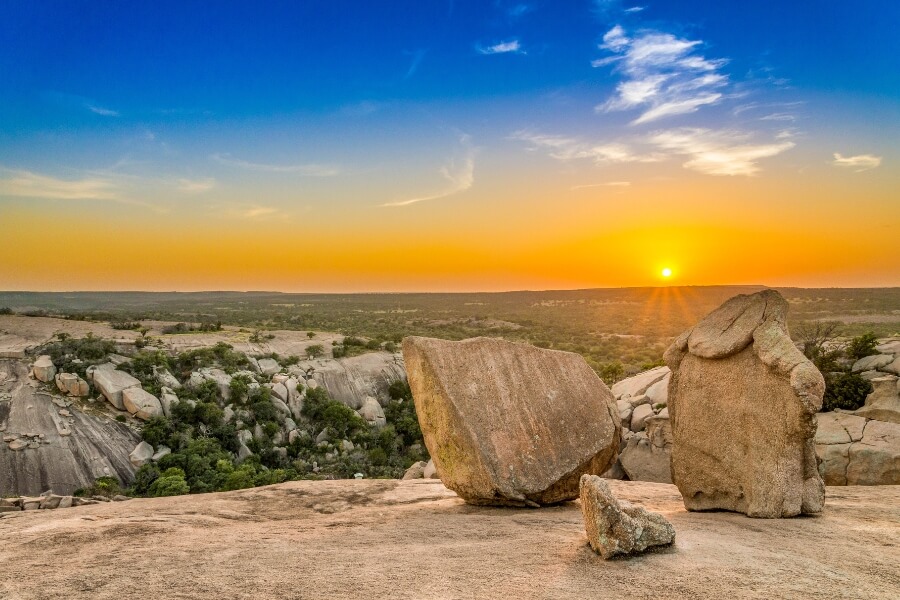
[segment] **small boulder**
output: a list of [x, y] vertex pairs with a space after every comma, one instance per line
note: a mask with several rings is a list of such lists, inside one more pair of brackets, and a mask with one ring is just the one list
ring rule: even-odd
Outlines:
[[164, 412], [160, 400], [148, 392], [139, 387], [134, 387], [123, 390], [122, 395], [123, 403], [126, 409], [130, 413], [137, 418], [146, 421], [154, 417], [163, 416]]
[[32, 372], [35, 378], [45, 383], [48, 383], [54, 380], [57, 370], [49, 355], [41, 355], [35, 362], [32, 369]]
[[856, 415], [870, 419], [900, 424], [900, 379], [892, 375], [883, 375], [870, 381], [874, 390], [867, 396], [864, 406], [854, 412]]
[[646, 419], [654, 414], [651, 405], [647, 404], [643, 404], [633, 409], [631, 417], [630, 430], [636, 432], [644, 430], [644, 423]]
[[580, 481], [580, 498], [587, 536], [591, 547], [606, 560], [617, 556], [641, 553], [652, 547], [672, 545], [676, 534], [674, 527], [661, 515], [617, 499], [604, 479], [595, 475], [584, 474]]
[[362, 418], [366, 420], [371, 425], [382, 427], [386, 425], [386, 418], [383, 409], [376, 399], [368, 395], [358, 412]]
[[423, 470], [423, 477], [426, 479], [440, 479], [440, 476], [437, 471], [434, 461], [430, 459], [426, 464]]
[[887, 354], [876, 354], [878, 355], [867, 356], [856, 361], [852, 366], [852, 372], [859, 372], [871, 370], [877, 370], [887, 366], [894, 361], [893, 355]]
[[281, 371], [281, 366], [277, 361], [271, 358], [261, 358], [256, 361], [260, 372], [264, 375], [269, 376], [273, 375]]
[[410, 466], [405, 472], [402, 478], [403, 480], [420, 479], [424, 477], [424, 470], [427, 464], [425, 461], [419, 461]]
[[154, 455], [154, 448], [148, 443], [142, 440], [135, 448], [129, 456], [129, 462], [137, 468], [139, 468], [151, 460]]

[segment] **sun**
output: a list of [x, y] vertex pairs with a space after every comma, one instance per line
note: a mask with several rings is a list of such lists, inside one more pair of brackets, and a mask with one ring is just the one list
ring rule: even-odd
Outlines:
[[671, 277], [672, 273], [672, 269], [668, 267], [666, 267], [662, 269], [661, 273], [662, 277], [667, 278]]

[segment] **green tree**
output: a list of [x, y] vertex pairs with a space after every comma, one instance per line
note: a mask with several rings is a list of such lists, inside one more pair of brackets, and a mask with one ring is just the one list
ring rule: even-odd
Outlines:
[[845, 350], [847, 357], [856, 361], [865, 357], [878, 354], [875, 348], [877, 344], [877, 339], [874, 333], [869, 332], [856, 337], [850, 341]]
[[173, 467], [165, 470], [149, 487], [148, 491], [150, 496], [157, 497], [175, 496], [189, 493], [190, 489], [185, 477], [185, 473], [182, 469]]
[[324, 347], [320, 344], [315, 344], [307, 347], [306, 350], [307, 356], [311, 359], [318, 358], [324, 354]]

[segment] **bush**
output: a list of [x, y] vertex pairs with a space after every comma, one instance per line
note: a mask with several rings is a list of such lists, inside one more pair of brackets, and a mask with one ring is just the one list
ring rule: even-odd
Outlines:
[[312, 359], [322, 356], [324, 353], [324, 347], [320, 344], [315, 344], [307, 347], [306, 350], [307, 356]]
[[114, 321], [110, 322], [110, 326], [116, 330], [135, 330], [139, 329], [142, 325], [138, 322], [132, 321]]
[[624, 378], [624, 368], [622, 364], [618, 362], [608, 363], [602, 365], [598, 371], [598, 375], [607, 385], [611, 385]]
[[873, 390], [872, 384], [855, 373], [840, 372], [836, 373], [830, 373], [825, 376], [826, 387], [822, 407], [823, 412], [832, 411], [836, 409], [855, 410], [863, 406], [866, 398]]
[[847, 357], [855, 361], [859, 360], [868, 356], [878, 354], [875, 348], [877, 344], [877, 337], [871, 332], [853, 338], [847, 346], [845, 352]]
[[9, 315], [14, 314], [12, 309], [8, 307], [0, 307], [0, 315]]
[[95, 337], [90, 332], [86, 337], [79, 339], [74, 339], [64, 334], [57, 335], [59, 341], [45, 345], [39, 352], [49, 355], [55, 366], [62, 372], [72, 372], [84, 377], [87, 367], [105, 361], [109, 355], [115, 352], [116, 346], [111, 340]]
[[175, 496], [186, 494], [191, 490], [185, 478], [185, 472], [179, 468], [168, 468], [151, 484], [148, 490], [150, 496], [157, 497]]
[[86, 488], [80, 488], [75, 491], [73, 495], [82, 497], [97, 496], [102, 496], [110, 498], [119, 495], [125, 494], [118, 479], [106, 476], [96, 479], [94, 483]]

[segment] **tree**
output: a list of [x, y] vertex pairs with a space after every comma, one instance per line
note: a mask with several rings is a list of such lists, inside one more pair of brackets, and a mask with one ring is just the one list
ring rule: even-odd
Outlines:
[[839, 335], [839, 323], [833, 322], [816, 321], [803, 323], [795, 330], [795, 335], [801, 344], [803, 354], [815, 365], [820, 372], [825, 373], [842, 370], [837, 360], [843, 355], [843, 347], [837, 342]]
[[324, 353], [324, 347], [320, 344], [316, 344], [307, 347], [306, 350], [307, 356], [312, 359], [322, 356]]
[[307, 334], [307, 335], [309, 339], [313, 339], [314, 338], [316, 334], [312, 331], [308, 331]]
[[846, 349], [847, 356], [855, 361], [859, 360], [867, 356], [870, 356], [878, 353], [875, 348], [877, 344], [877, 339], [874, 333], [869, 332], [853, 338], [848, 345]]

